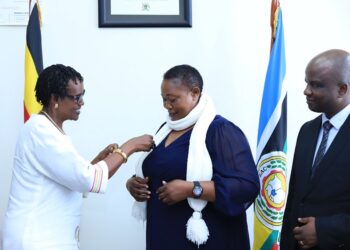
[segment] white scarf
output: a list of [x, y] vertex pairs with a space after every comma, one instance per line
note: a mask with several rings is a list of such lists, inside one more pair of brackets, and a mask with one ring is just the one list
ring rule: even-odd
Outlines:
[[[207, 149], [205, 141], [208, 128], [215, 117], [216, 113], [214, 105], [210, 97], [202, 92], [202, 94], [199, 102], [187, 116], [179, 120], [172, 121], [168, 115], [166, 124], [162, 127], [154, 137], [155, 144], [157, 145], [173, 130], [177, 131], [185, 129], [195, 124], [190, 139], [187, 166], [186, 181], [210, 181], [212, 178], [212, 162]], [[187, 238], [194, 243], [198, 245], [203, 244], [208, 240], [209, 232], [206, 224], [202, 217], [201, 211], [206, 205], [208, 201], [192, 198], [187, 198], [189, 205], [194, 211], [187, 223]], [[139, 202], [135, 201], [132, 211], [132, 215], [139, 220], [146, 221], [146, 202]], [[143, 160], [148, 156], [149, 152], [143, 152], [136, 167], [136, 175], [144, 179], [142, 168]]]

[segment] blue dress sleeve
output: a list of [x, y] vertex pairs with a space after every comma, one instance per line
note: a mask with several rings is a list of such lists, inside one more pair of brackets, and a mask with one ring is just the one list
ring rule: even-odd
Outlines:
[[207, 147], [212, 160], [213, 168], [213, 180], [215, 185], [216, 199], [214, 203], [215, 208], [225, 214], [231, 216], [235, 216], [244, 212], [251, 204], [255, 199], [258, 194], [260, 186], [258, 174], [248, 142], [243, 132], [235, 125], [231, 122], [220, 116], [216, 116], [209, 128], [207, 133], [206, 142]]

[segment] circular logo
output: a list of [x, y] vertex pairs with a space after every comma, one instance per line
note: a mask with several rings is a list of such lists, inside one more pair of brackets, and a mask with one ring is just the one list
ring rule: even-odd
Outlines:
[[275, 151], [264, 155], [261, 157], [257, 165], [261, 188], [260, 192], [255, 202], [255, 213], [259, 221], [267, 227], [273, 230], [278, 230], [282, 224], [284, 209], [285, 206], [287, 189], [286, 184], [286, 178], [285, 174], [287, 169], [287, 165], [286, 154], [280, 151]]

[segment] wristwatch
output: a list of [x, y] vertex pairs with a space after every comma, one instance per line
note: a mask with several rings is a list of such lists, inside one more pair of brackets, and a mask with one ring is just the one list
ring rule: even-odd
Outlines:
[[194, 198], [198, 198], [196, 199], [200, 198], [201, 194], [202, 196], [203, 190], [202, 186], [201, 186], [199, 181], [193, 181], [194, 186], [192, 191]]

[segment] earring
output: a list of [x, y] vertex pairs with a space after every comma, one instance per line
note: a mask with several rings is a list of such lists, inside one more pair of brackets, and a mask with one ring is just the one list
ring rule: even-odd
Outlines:
[[58, 109], [58, 103], [55, 103], [54, 108], [57, 109]]

